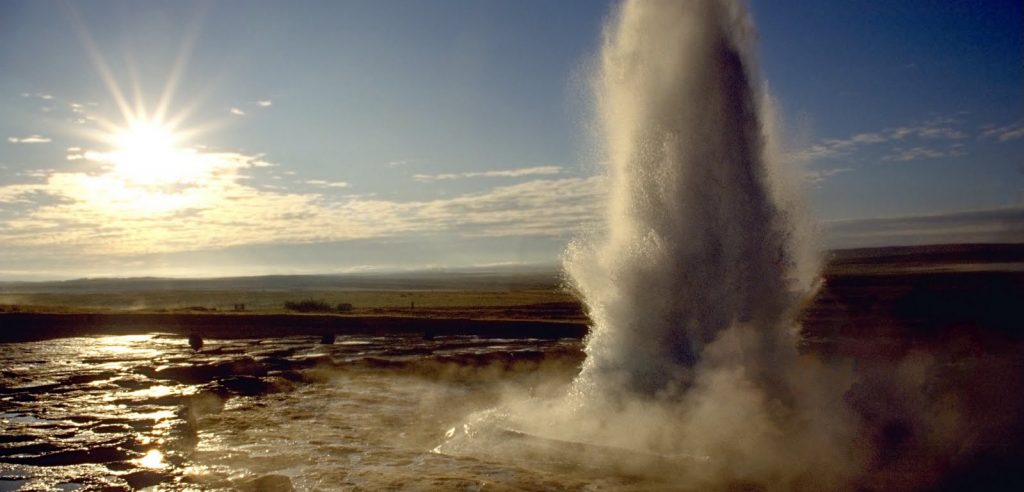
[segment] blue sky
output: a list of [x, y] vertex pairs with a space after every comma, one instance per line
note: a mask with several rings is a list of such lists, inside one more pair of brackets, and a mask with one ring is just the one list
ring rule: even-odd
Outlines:
[[[587, 1], [147, 2], [8, 2], [0, 5], [0, 279], [151, 275], [200, 276], [293, 273], [554, 262], [572, 235], [595, 219], [600, 197], [600, 156], [593, 135], [586, 77], [612, 3]], [[1024, 240], [1024, 9], [1018, 1], [962, 2], [916, 0], [901, 2], [754, 0], [750, 5], [759, 35], [760, 69], [783, 114], [786, 148], [792, 161], [805, 166], [807, 197], [829, 247], [941, 242]], [[124, 150], [149, 133], [129, 130], [114, 87], [140, 122], [149, 121], [166, 98], [165, 123], [176, 122], [167, 169], [140, 166], [139, 155], [153, 157], [147, 146]], [[145, 117], [136, 110], [136, 100], [144, 101]]]

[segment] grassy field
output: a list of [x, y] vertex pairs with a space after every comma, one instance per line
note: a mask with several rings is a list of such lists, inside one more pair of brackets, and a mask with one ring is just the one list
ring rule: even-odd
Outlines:
[[[390, 316], [441, 319], [446, 318], [587, 321], [580, 301], [564, 288], [557, 270], [431, 272], [400, 274], [332, 276], [284, 276], [208, 279], [95, 279], [42, 283], [0, 283], [0, 312], [77, 313], [284, 314], [286, 301], [317, 300], [331, 306], [352, 305], [338, 316]], [[821, 289], [805, 311], [803, 322], [808, 333], [836, 333], [850, 326], [859, 331], [911, 327], [931, 332], [950, 325], [961, 327], [981, 323], [1004, 331], [1017, 331], [1020, 317], [1015, 301], [1024, 298], [1024, 244], [954, 245], [835, 251], [828, 256]]]
[[285, 302], [306, 299], [322, 300], [332, 305], [350, 302], [354, 313], [420, 311], [477, 308], [508, 308], [512, 306], [566, 302], [575, 302], [572, 296], [556, 287], [550, 289], [502, 291], [472, 290], [299, 290], [277, 291], [197, 290], [154, 290], [130, 292], [94, 292], [90, 293], [46, 292], [7, 294], [1, 297], [0, 309], [7, 311], [18, 309], [25, 311], [101, 311], [164, 312], [168, 311], [231, 312], [236, 304], [245, 304], [245, 311], [259, 313], [283, 313]]

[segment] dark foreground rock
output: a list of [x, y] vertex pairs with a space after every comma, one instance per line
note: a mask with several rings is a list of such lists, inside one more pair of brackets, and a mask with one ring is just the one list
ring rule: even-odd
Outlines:
[[128, 460], [138, 456], [133, 440], [129, 438], [102, 444], [89, 444], [90, 448], [66, 450], [33, 456], [8, 456], [3, 458], [4, 462], [15, 464], [38, 466], [64, 466], [88, 464], [92, 463], [97, 464]]
[[436, 336], [475, 336], [491, 338], [541, 338], [545, 339], [582, 338], [588, 331], [586, 323], [531, 320], [450, 318], [446, 319], [384, 316], [303, 315], [271, 314], [93, 313], [39, 313], [1, 312], [0, 317], [0, 342], [21, 342], [96, 334], [109, 335], [145, 334], [157, 331], [176, 333], [184, 338], [194, 334], [205, 339], [222, 338], [274, 338], [286, 336], [307, 335], [322, 337], [325, 332], [338, 335], [407, 336], [414, 335], [419, 337], [428, 332]]
[[120, 478], [124, 479], [132, 489], [136, 490], [157, 485], [168, 480], [168, 477], [162, 473], [149, 470], [140, 470], [125, 475]]

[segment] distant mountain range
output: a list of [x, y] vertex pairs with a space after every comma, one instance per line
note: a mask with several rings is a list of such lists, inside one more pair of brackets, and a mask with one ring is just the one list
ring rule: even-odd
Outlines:
[[[507, 289], [511, 290], [556, 288], [563, 284], [562, 274], [557, 264], [540, 265], [442, 269], [396, 272], [372, 272], [324, 275], [277, 275], [211, 278], [170, 278], [148, 277], [120, 278], [91, 278], [62, 281], [30, 282], [0, 282], [0, 293], [65, 293], [184, 290], [294, 291], [301, 290], [444, 290]], [[1001, 263], [1024, 263], [1024, 243], [1018, 244], [965, 244], [852, 249], [831, 251], [825, 256], [830, 265], [955, 264]]]
[[553, 265], [511, 266], [425, 270], [396, 272], [375, 272], [317, 275], [277, 275], [207, 278], [171, 278], [149, 277], [111, 278], [88, 278], [60, 281], [30, 282], [0, 282], [0, 293], [37, 293], [42, 292], [67, 293], [178, 290], [298, 291], [305, 290], [442, 290], [507, 289], [511, 290], [556, 288], [563, 282], [559, 267]]
[[915, 263], [1011, 263], [1024, 262], [1024, 242], [1018, 243], [970, 244], [949, 244], [914, 246], [883, 247], [833, 250], [827, 256], [830, 263], [869, 263], [873, 264], [914, 262]]

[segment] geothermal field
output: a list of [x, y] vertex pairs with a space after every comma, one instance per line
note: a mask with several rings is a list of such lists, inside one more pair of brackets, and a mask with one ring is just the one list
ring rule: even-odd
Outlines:
[[[1018, 330], [1024, 320], [1016, 301], [1024, 296], [1024, 246], [958, 246], [839, 251], [832, 254], [815, 296], [796, 310], [793, 352], [783, 384], [795, 385], [784, 398], [770, 396], [739, 372], [698, 374], [689, 386], [604, 396], [595, 404], [580, 378], [588, 356], [581, 305], [567, 296], [556, 275], [478, 272], [468, 280], [458, 274], [412, 279], [289, 279], [293, 290], [256, 289], [259, 284], [281, 287], [281, 278], [175, 281], [4, 285], [0, 399], [4, 432], [0, 440], [0, 485], [5, 489], [230, 489], [253, 490], [407, 489], [706, 490], [740, 486], [771, 490], [863, 489], [868, 490], [1000, 489], [1020, 482], [1021, 443], [1024, 438], [1024, 343]], [[380, 303], [341, 314], [284, 312], [282, 302], [303, 297]], [[198, 352], [189, 347], [188, 335], [200, 334], [205, 342]], [[244, 299], [250, 312], [230, 311]]]
[[775, 109], [754, 59], [756, 36], [747, 10], [739, 2], [627, 2], [613, 10], [591, 69], [596, 132], [601, 135], [604, 184], [598, 225], [576, 235], [556, 267], [501, 267], [427, 272], [188, 279], [139, 278], [0, 283], [0, 490], [571, 490], [1021, 490], [1024, 475], [1024, 244], [976, 242], [925, 246], [822, 250], [815, 225], [779, 148]]

